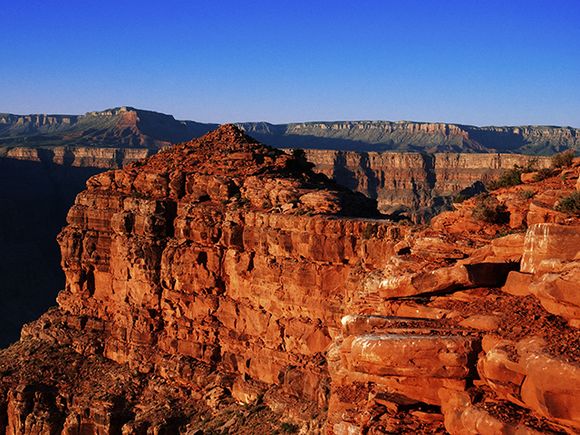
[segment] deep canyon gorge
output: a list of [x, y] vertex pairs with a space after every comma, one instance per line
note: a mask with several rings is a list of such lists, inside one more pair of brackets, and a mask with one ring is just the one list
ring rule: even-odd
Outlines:
[[[366, 433], [573, 433], [580, 428], [580, 411], [576, 397], [580, 383], [578, 333], [580, 306], [578, 301], [580, 220], [558, 208], [563, 199], [577, 192], [580, 162], [555, 170], [546, 178], [492, 191], [484, 203], [502, 217], [496, 222], [476, 218], [482, 196], [469, 199], [432, 218], [428, 226], [387, 219], [380, 212], [402, 204], [415, 211], [432, 206], [433, 197], [453, 195], [485, 177], [493, 177], [530, 156], [312, 151], [289, 153], [260, 144], [233, 125], [225, 125], [199, 139], [163, 149], [145, 160], [126, 161], [122, 151], [81, 153], [93, 163], [111, 158], [99, 168], [124, 167], [104, 172], [81, 164], [69, 149], [65, 164], [55, 160], [61, 151], [9, 159], [14, 176], [29, 164], [47, 169], [54, 182], [31, 187], [43, 199], [57, 192], [66, 201], [77, 192], [65, 191], [51, 170], [78, 171], [79, 182], [95, 171], [73, 203], [58, 238], [66, 282], [58, 295], [57, 306], [23, 328], [20, 341], [0, 352], [0, 428], [8, 433], [280, 433], [289, 432], [341, 434]], [[43, 219], [30, 202], [31, 226]], [[337, 179], [338, 184], [312, 170], [316, 169]]]
[[[53, 303], [55, 295], [63, 285], [64, 278], [60, 270], [56, 236], [65, 221], [65, 216], [75, 197], [84, 187], [87, 179], [98, 172], [122, 167], [151, 155], [158, 151], [145, 148], [112, 148], [60, 146], [48, 149], [24, 147], [7, 147], [0, 154], [1, 183], [0, 198], [3, 210], [10, 210], [1, 216], [0, 237], [3, 241], [0, 251], [6, 278], [3, 284], [3, 314], [0, 318], [0, 344], [6, 344], [16, 338], [23, 323], [34, 319]], [[532, 160], [539, 169], [550, 164], [550, 158], [515, 154], [417, 153], [344, 151], [306, 149], [305, 155], [316, 171], [326, 175], [341, 185], [377, 200], [379, 210], [384, 214], [409, 219], [415, 222], [425, 222], [438, 213], [451, 207], [453, 199], [463, 190], [472, 195], [483, 190], [482, 183], [493, 179], [516, 165], [525, 166]], [[37, 260], [30, 259], [31, 253], [36, 256]], [[42, 264], [31, 269], [31, 264]]]
[[[10, 434], [159, 433], [325, 433], [329, 434], [420, 433], [575, 433], [580, 427], [580, 411], [575, 400], [580, 387], [579, 350], [579, 218], [559, 206], [580, 189], [578, 158], [567, 167], [552, 169], [552, 158], [538, 154], [578, 148], [577, 130], [565, 127], [474, 127], [446, 124], [370, 121], [276, 125], [261, 123], [217, 125], [175, 120], [172, 116], [128, 108], [79, 115], [0, 115], [0, 273], [3, 277], [0, 334], [0, 352], [0, 430]], [[486, 192], [485, 184], [516, 167], [529, 168], [523, 184]]]

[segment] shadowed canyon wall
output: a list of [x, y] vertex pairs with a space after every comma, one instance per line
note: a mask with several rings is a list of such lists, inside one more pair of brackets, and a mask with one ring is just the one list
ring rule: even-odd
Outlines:
[[328, 176], [344, 186], [377, 200], [380, 211], [387, 214], [402, 212], [415, 221], [424, 221], [443, 210], [448, 209], [454, 196], [462, 190], [471, 188], [478, 189], [477, 183], [486, 182], [499, 176], [503, 171], [511, 169], [516, 165], [525, 166], [532, 161], [540, 168], [550, 166], [550, 159], [546, 157], [535, 157], [511, 154], [471, 154], [449, 153], [424, 154], [416, 153], [370, 152], [338, 151], [328, 150], [305, 150], [307, 159], [315, 165], [315, 170]]
[[1, 279], [0, 290], [2, 303], [0, 305], [0, 345], [3, 346], [16, 339], [23, 324], [36, 318], [54, 303], [56, 292], [63, 286], [64, 278], [60, 266], [60, 256], [55, 237], [64, 225], [67, 210], [73, 202], [75, 197], [84, 187], [87, 179], [102, 170], [90, 167], [76, 167], [48, 164], [37, 161], [24, 161], [0, 158], [0, 273]]

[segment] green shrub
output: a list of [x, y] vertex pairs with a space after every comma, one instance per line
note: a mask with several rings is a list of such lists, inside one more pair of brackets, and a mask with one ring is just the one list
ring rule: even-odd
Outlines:
[[475, 206], [472, 212], [472, 216], [474, 219], [493, 224], [504, 224], [509, 223], [510, 214], [507, 210], [507, 207], [499, 202], [496, 198], [490, 195], [481, 195], [476, 198]]
[[525, 199], [531, 199], [535, 194], [536, 193], [532, 190], [522, 190], [518, 192], [520, 198]]
[[[525, 166], [521, 167], [520, 168], [523, 173], [527, 173], [536, 171], [537, 170], [538, 162], [538, 158], [536, 157], [532, 157], [534, 158], [531, 158], [527, 161]], [[517, 164], [516, 167], [518, 167]]]
[[488, 182], [486, 187], [490, 190], [495, 190], [500, 188], [509, 187], [521, 184], [521, 174], [524, 172], [522, 168], [518, 166], [514, 166], [514, 168], [503, 172], [498, 179]]
[[551, 160], [552, 166], [554, 168], [563, 168], [571, 166], [573, 161], [574, 155], [574, 150], [567, 150], [567, 151], [554, 155]]
[[539, 170], [538, 170], [536, 174], [534, 176], [534, 181], [536, 182], [541, 181], [553, 176], [554, 174], [554, 170], [549, 168], [543, 168]]
[[580, 214], [580, 192], [576, 191], [570, 195], [563, 198], [559, 201], [555, 208], [558, 211], [579, 216]]
[[470, 198], [468, 197], [470, 196], [460, 193], [459, 193], [455, 195], [453, 199], [453, 203], [461, 203]]
[[281, 424], [281, 428], [283, 432], [290, 433], [296, 433], [299, 431], [299, 427], [298, 425], [286, 422], [284, 422]]

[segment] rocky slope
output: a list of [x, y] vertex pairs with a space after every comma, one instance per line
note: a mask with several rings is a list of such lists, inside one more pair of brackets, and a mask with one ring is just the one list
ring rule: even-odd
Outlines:
[[434, 220], [432, 227], [412, 227], [379, 219], [374, 203], [315, 174], [303, 159], [258, 144], [233, 126], [225, 126], [201, 139], [173, 147], [139, 163], [92, 177], [68, 214], [68, 225], [59, 236], [66, 282], [56, 307], [23, 329], [21, 341], [0, 353], [0, 428], [9, 433], [276, 433], [290, 432], [342, 434], [365, 433], [571, 433], [580, 428], [580, 411], [576, 400], [580, 387], [578, 331], [580, 316], [578, 293], [580, 219], [554, 209], [556, 203], [576, 189], [580, 164], [543, 181], [497, 191], [484, 203], [499, 207], [500, 223], [478, 221], [482, 198], [467, 201]]

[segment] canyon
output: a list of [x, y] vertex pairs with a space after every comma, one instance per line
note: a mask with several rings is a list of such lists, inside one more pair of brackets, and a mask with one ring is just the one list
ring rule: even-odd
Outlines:
[[[0, 187], [0, 202], [5, 213], [1, 215], [0, 236], [0, 267], [5, 268], [0, 314], [0, 346], [15, 340], [22, 325], [32, 320], [52, 305], [57, 293], [65, 283], [58, 262], [59, 255], [55, 237], [65, 222], [65, 216], [77, 193], [84, 189], [86, 180], [91, 176], [106, 170], [120, 168], [154, 154], [157, 150], [146, 148], [131, 148], [58, 146], [53, 148], [11, 147], [0, 148], [0, 168], [2, 172]], [[407, 153], [385, 152], [364, 152], [306, 149], [305, 156], [314, 166], [315, 171], [324, 174], [344, 186], [377, 201], [379, 211], [394, 218], [425, 222], [440, 212], [451, 208], [453, 201], [458, 195], [470, 196], [484, 190], [482, 183], [496, 178], [516, 165], [526, 166], [533, 162], [538, 169], [549, 166], [551, 158], [510, 154]], [[31, 261], [31, 253], [40, 257]], [[37, 265], [31, 274], [31, 262]]]
[[[67, 224], [58, 236], [66, 282], [54, 307], [22, 329], [20, 341], [0, 352], [0, 429], [10, 434], [29, 433], [321, 433], [341, 435], [364, 433], [498, 433], [502, 434], [575, 433], [580, 429], [580, 366], [578, 281], [580, 277], [580, 218], [559, 206], [579, 191], [580, 160], [541, 179], [530, 178], [524, 184], [468, 199], [433, 217], [427, 226], [384, 217], [380, 209], [398, 195], [417, 208], [435, 191], [455, 193], [520, 161], [521, 156], [327, 151], [286, 152], [260, 144], [235, 125], [225, 125], [198, 139], [165, 148], [144, 160], [127, 161], [133, 154], [94, 154], [88, 161], [124, 162], [124, 167], [91, 176], [67, 213]], [[38, 163], [12, 158], [11, 162], [75, 169], [75, 153], [62, 165], [54, 154], [38, 154]], [[494, 219], [477, 218], [480, 208], [495, 211]], [[368, 194], [376, 186], [383, 188], [383, 196]]]
[[[314, 166], [314, 170], [324, 174], [349, 189], [358, 191], [378, 201], [379, 210], [386, 214], [397, 213], [416, 221], [425, 221], [449, 206], [455, 196], [463, 190], [476, 193], [482, 189], [481, 184], [492, 180], [516, 166], [524, 167], [533, 166], [537, 169], [550, 167], [550, 157], [513, 154], [472, 153], [434, 153], [370, 152], [312, 149], [304, 149], [305, 156]], [[25, 147], [0, 147], [0, 159], [34, 162], [53, 168], [58, 167], [114, 169], [150, 156], [157, 151], [147, 148], [132, 148], [57, 146], [48, 149]]]

